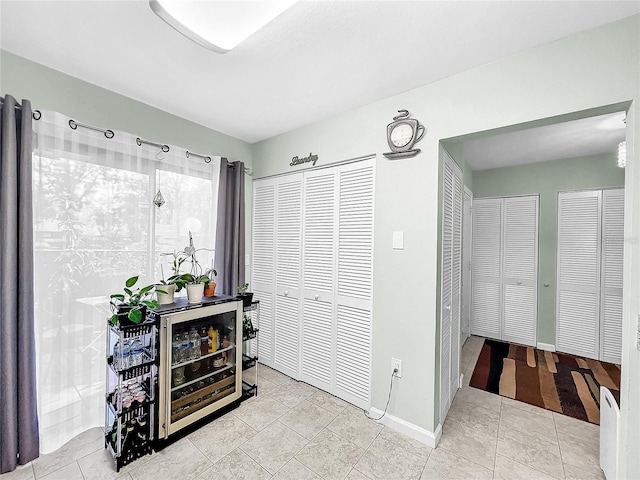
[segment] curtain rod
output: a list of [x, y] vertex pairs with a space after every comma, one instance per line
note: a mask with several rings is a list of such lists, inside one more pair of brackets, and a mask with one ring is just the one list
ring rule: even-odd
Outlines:
[[191, 156], [199, 157], [203, 159], [205, 162], [206, 163], [210, 163], [211, 161], [211, 157], [191, 152], [190, 153], [187, 149], [186, 151], [186, 157], [188, 158]]
[[138, 137], [137, 136], [136, 141], [137, 145], [140, 146], [143, 144], [145, 144], [153, 146], [160, 147], [162, 151], [166, 153], [170, 151], [170, 147], [168, 145], [164, 144], [157, 143], [145, 140], [143, 140]]
[[91, 130], [100, 132], [104, 134], [106, 138], [110, 139], [114, 137], [114, 132], [111, 130], [105, 130], [100, 128], [85, 124], [79, 123], [70, 118], [68, 123], [71, 129], [75, 130], [79, 127], [82, 127]]
[[[40, 111], [41, 110], [32, 110], [32, 118], [35, 120], [40, 120], [40, 119], [42, 115]], [[17, 102], [14, 106], [15, 109], [22, 110], [22, 105], [18, 103]], [[0, 97], [0, 103], [4, 105], [4, 97]]]

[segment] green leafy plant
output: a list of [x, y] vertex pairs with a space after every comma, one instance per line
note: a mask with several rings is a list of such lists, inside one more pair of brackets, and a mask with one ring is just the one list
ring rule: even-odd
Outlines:
[[182, 265], [189, 260], [189, 256], [183, 251], [174, 251], [170, 253], [162, 253], [161, 256], [172, 256], [173, 260], [171, 265], [172, 275], [165, 281], [163, 265], [161, 265], [161, 269], [163, 278], [160, 283], [163, 285], [167, 285], [176, 284], [176, 292], [178, 292], [184, 287], [185, 283], [182, 278], [182, 274], [180, 272]]
[[240, 285], [237, 287], [237, 293], [241, 295], [246, 293], [249, 287], [249, 283], [245, 283]]
[[205, 269], [204, 276], [208, 277], [209, 280], [206, 282], [204, 283], [208, 284], [212, 282], [214, 282], [214, 278], [217, 276], [217, 272], [214, 268], [210, 268], [206, 270]]
[[113, 314], [110, 320], [112, 324], [117, 325], [119, 317], [121, 310], [127, 310], [127, 315], [130, 321], [137, 324], [143, 320], [142, 315], [142, 311], [143, 307], [154, 308], [158, 307], [158, 302], [153, 299], [153, 294], [157, 291], [161, 293], [167, 293], [163, 291], [155, 289], [154, 285], [150, 285], [140, 288], [133, 288], [137, 282], [139, 277], [135, 276], [126, 280], [123, 294], [114, 294], [110, 295], [110, 306]]

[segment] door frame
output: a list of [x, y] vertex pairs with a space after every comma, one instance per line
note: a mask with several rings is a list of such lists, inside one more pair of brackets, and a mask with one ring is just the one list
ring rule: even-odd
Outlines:
[[[468, 304], [466, 319], [464, 316], [464, 308], [461, 308], [462, 317], [461, 318], [461, 332], [465, 333], [464, 339], [460, 340], [462, 345], [470, 336], [470, 324], [472, 301], [472, 290], [473, 276], [472, 263], [473, 259], [472, 255], [473, 249], [473, 192], [464, 184], [463, 199], [462, 251], [463, 268], [462, 281], [462, 307], [467, 300]], [[467, 282], [465, 283], [465, 278], [464, 271], [467, 270]], [[469, 220], [469, 225], [466, 224], [467, 213]], [[467, 206], [467, 196], [469, 200]], [[463, 262], [467, 260], [467, 265]], [[468, 241], [468, 246], [466, 247]]]

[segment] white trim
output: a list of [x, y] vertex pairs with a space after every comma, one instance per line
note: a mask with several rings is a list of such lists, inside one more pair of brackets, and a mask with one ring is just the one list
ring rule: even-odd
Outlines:
[[[436, 448], [440, 440], [442, 433], [441, 423], [437, 425], [435, 432], [432, 432], [399, 418], [391, 415], [387, 413], [382, 419], [376, 422], [382, 424], [394, 430], [420, 442], [432, 448]], [[368, 414], [373, 417], [380, 417], [384, 412], [372, 406]]]
[[556, 348], [555, 346], [556, 345], [539, 342], [538, 342], [536, 348], [540, 350], [544, 350], [552, 352], [556, 352]]

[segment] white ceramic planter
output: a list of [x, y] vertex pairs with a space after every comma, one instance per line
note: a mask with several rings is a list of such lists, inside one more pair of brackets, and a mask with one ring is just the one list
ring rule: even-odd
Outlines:
[[204, 290], [204, 286], [203, 282], [198, 284], [190, 284], [186, 285], [187, 295], [188, 299], [188, 303], [192, 304], [197, 303], [201, 303], [202, 301]]
[[170, 304], [174, 302], [175, 284], [165, 285], [159, 284], [161, 285], [156, 285], [156, 290], [161, 290], [167, 292], [166, 294], [164, 293], [156, 292], [159, 305], [165, 305]]

